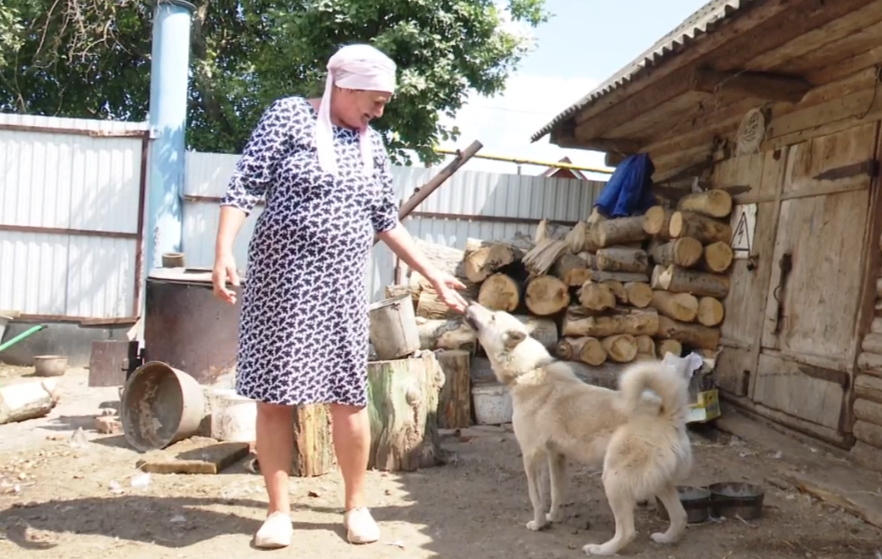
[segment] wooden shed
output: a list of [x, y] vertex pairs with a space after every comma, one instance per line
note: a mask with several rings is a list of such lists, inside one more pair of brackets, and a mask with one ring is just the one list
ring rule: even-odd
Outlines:
[[728, 189], [734, 196], [739, 216], [750, 216], [749, 249], [734, 264], [725, 310], [717, 378], [724, 400], [791, 429], [849, 450], [859, 463], [882, 470], [882, 280], [880, 276], [880, 234], [882, 218], [878, 170], [882, 102], [882, 0], [712, 0], [638, 58], [534, 134], [533, 142], [547, 135], [557, 146], [604, 151], [611, 166], [629, 154], [649, 153], [655, 166], [654, 183], [668, 188], [689, 190], [693, 183]]

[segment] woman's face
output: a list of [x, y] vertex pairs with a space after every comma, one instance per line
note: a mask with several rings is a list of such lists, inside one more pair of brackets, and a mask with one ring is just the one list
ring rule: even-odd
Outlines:
[[346, 126], [357, 129], [365, 128], [372, 119], [382, 117], [385, 106], [391, 98], [391, 94], [387, 92], [364, 90], [358, 90], [337, 88], [335, 97], [337, 101], [334, 105], [336, 116]]

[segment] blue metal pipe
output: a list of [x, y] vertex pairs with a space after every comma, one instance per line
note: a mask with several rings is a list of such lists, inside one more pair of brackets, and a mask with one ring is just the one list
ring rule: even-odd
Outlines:
[[185, 173], [185, 137], [187, 118], [190, 39], [192, 17], [196, 6], [184, 0], [157, 0], [153, 20], [149, 121], [153, 136], [149, 160], [149, 181], [145, 225], [145, 279], [152, 269], [160, 265], [162, 253], [181, 251], [182, 229], [182, 196]]

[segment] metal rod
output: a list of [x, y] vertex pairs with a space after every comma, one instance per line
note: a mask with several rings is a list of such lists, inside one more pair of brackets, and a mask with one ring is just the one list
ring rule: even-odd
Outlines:
[[134, 232], [130, 233], [128, 232], [106, 231], [79, 229], [48, 227], [4, 224], [0, 224], [0, 231], [28, 233], [37, 233], [66, 235], [96, 237], [129, 239], [136, 239], [138, 234]]
[[[455, 152], [456, 157], [442, 169], [423, 186], [415, 190], [414, 194], [403, 203], [399, 209], [399, 220], [403, 220], [421, 203], [476, 154], [484, 145], [475, 139], [465, 150]], [[379, 241], [379, 237], [375, 236], [373, 244], [376, 245]]]
[[46, 328], [46, 325], [39, 325], [31, 328], [14, 337], [6, 342], [0, 344], [0, 352], [5, 350], [28, 337]]
[[[430, 219], [464, 220], [468, 221], [498, 223], [510, 223], [515, 224], [538, 225], [542, 220], [538, 218], [531, 218], [504, 216], [469, 214], [446, 213], [440, 212], [428, 212], [414, 211], [408, 216], [413, 218]], [[579, 222], [555, 220], [550, 220], [557, 224], [569, 226], [575, 226]]]
[[[613, 171], [604, 169], [600, 169], [571, 164], [560, 162], [551, 162], [487, 154], [479, 154], [473, 156], [478, 159], [492, 160], [513, 163], [521, 165], [525, 164], [549, 167], [572, 170], [584, 171], [611, 175]], [[458, 153], [457, 151], [441, 148], [435, 148], [434, 151], [441, 154], [447, 154], [454, 155]]]
[[144, 278], [142, 278], [144, 265], [144, 238], [145, 218], [147, 187], [147, 174], [149, 162], [149, 151], [150, 145], [149, 138], [142, 139], [141, 165], [139, 181], [139, 190], [135, 263], [135, 272], [133, 298], [133, 315], [140, 316], [142, 285]]

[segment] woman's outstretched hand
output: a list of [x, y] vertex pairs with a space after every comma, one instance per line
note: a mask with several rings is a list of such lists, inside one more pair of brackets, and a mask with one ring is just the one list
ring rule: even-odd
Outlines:
[[439, 297], [447, 306], [456, 311], [460, 312], [464, 312], [468, 304], [462, 295], [456, 290], [459, 289], [463, 290], [467, 288], [459, 279], [445, 272], [436, 272], [431, 278], [427, 278], [432, 284]]

